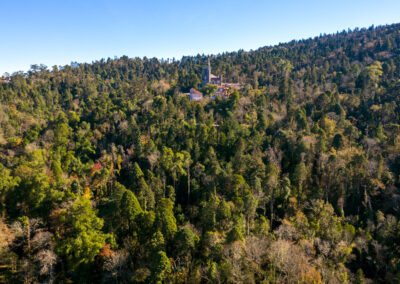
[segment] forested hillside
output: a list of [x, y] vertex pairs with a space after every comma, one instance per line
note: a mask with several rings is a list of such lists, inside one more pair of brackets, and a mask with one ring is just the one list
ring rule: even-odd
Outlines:
[[[58, 67], [33, 66], [27, 74], [12, 74], [10, 83], [0, 82], [0, 283], [191, 283], [400, 283], [400, 24], [351, 31], [257, 49], [249, 52], [241, 51], [210, 56], [213, 71], [229, 82], [240, 82], [244, 87], [225, 100], [205, 98], [199, 102], [190, 101], [184, 93], [200, 84], [202, 68], [207, 64], [207, 56], [184, 57], [178, 61], [121, 57], [86, 64]], [[203, 93], [210, 95], [211, 86], [205, 86]]]

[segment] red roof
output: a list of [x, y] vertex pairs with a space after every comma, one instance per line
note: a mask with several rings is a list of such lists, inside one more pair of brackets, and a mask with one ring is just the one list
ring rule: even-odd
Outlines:
[[191, 88], [190, 90], [190, 94], [197, 94], [202, 95], [202, 93], [194, 88]]

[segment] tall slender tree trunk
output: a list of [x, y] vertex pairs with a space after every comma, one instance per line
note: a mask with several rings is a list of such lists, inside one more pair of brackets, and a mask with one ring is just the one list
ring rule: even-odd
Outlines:
[[247, 233], [248, 236], [249, 234], [249, 216], [247, 216], [246, 219]]
[[27, 228], [27, 240], [28, 254], [30, 258], [31, 250], [31, 234], [30, 221], [28, 218], [27, 223], [28, 223]]
[[188, 181], [188, 186], [187, 184], [188, 188], [188, 204], [190, 204], [190, 168], [189, 165], [187, 169]]
[[274, 199], [275, 189], [274, 187], [271, 194], [270, 203], [270, 226], [272, 229], [274, 217]]
[[166, 193], [166, 177], [164, 173], [163, 180], [163, 196], [165, 199]]

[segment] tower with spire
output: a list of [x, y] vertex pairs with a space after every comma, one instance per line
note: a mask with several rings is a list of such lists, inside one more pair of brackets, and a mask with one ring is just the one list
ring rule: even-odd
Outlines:
[[216, 76], [211, 73], [211, 69], [210, 60], [208, 57], [207, 67], [202, 69], [202, 87], [209, 83], [212, 84], [220, 86], [222, 83], [222, 76]]

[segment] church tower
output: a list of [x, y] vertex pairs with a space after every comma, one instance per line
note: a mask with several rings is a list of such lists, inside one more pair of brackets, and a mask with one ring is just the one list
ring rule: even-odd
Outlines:
[[202, 86], [203, 88], [206, 84], [211, 82], [211, 71], [210, 60], [208, 57], [208, 61], [207, 68], [203, 68], [202, 73]]
[[212, 74], [211, 71], [210, 59], [208, 57], [207, 67], [202, 69], [202, 87], [203, 87], [209, 83], [215, 85], [219, 86], [222, 85], [222, 76], [217, 76]]

